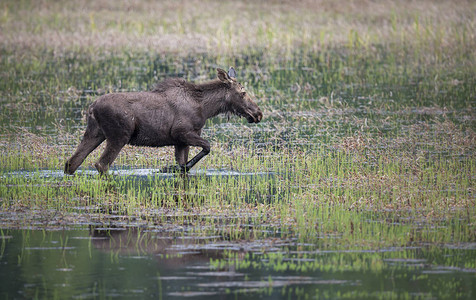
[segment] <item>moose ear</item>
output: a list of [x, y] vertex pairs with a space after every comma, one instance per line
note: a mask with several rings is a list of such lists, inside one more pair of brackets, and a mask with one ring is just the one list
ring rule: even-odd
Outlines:
[[234, 78], [236, 78], [236, 72], [234, 68], [232, 67], [230, 67], [228, 73], [229, 77]]
[[230, 82], [231, 80], [227, 73], [222, 69], [221, 68], [217, 68], [217, 75], [220, 81], [221, 81], [225, 83]]

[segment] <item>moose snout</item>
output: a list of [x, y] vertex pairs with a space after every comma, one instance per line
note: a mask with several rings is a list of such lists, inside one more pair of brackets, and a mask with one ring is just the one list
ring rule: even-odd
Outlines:
[[254, 123], [258, 123], [262, 120], [263, 116], [262, 112], [259, 110], [257, 114], [256, 120], [258, 120]]
[[258, 109], [258, 110], [250, 115], [251, 117], [252, 118], [248, 118], [248, 122], [251, 123], [258, 123], [262, 120], [263, 116], [262, 112]]

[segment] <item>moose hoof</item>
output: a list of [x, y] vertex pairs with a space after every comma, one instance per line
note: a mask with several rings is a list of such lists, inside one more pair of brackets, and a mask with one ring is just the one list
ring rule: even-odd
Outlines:
[[105, 166], [102, 164], [98, 162], [94, 164], [94, 165], [97, 170], [101, 175], [105, 175], [108, 169], [107, 166]]
[[186, 166], [181, 166], [175, 165], [173, 166], [169, 166], [165, 167], [162, 169], [162, 173], [186, 173], [187, 171], [185, 167]]
[[71, 164], [68, 160], [65, 164], [64, 169], [64, 173], [68, 175], [73, 175], [75, 171], [76, 170], [72, 170], [71, 165]]

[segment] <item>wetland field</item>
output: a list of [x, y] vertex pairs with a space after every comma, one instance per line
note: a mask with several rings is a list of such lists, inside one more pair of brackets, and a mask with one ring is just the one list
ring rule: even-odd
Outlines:
[[[475, 299], [476, 293], [476, 5], [475, 1], [273, 1], [5, 1], [0, 6], [0, 299]], [[236, 67], [237, 77], [264, 113], [263, 121], [253, 125], [234, 115], [222, 115], [208, 120], [201, 135], [211, 142], [211, 152], [186, 175], [160, 171], [174, 163], [173, 148], [124, 147], [107, 176], [100, 176], [93, 166], [105, 145], [92, 152], [74, 176], [64, 175], [62, 168], [79, 143], [86, 126], [85, 111], [93, 100], [106, 93], [150, 90], [157, 81], [177, 76], [198, 83], [216, 78], [216, 68]]]

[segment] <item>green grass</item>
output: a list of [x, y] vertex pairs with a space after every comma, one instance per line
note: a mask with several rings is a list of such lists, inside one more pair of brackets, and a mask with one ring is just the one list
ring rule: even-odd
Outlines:
[[[111, 215], [140, 226], [167, 223], [182, 225], [186, 224], [205, 235], [221, 234], [232, 239], [256, 239], [272, 237], [279, 232], [283, 238], [297, 236], [304, 241], [312, 241], [330, 246], [363, 247], [403, 246], [413, 243], [457, 243], [474, 240], [474, 204], [472, 174], [476, 171], [472, 157], [455, 160], [446, 158], [434, 159], [415, 164], [416, 159], [409, 157], [382, 156], [375, 162], [369, 161], [366, 154], [337, 151], [330, 153], [309, 149], [307, 154], [289, 150], [282, 152], [263, 151], [258, 155], [248, 148], [234, 149], [234, 158], [221, 154], [220, 146], [216, 145], [217, 150], [200, 165], [200, 169], [224, 168], [237, 170], [258, 175], [216, 176], [194, 175], [188, 178], [149, 176], [145, 178], [130, 176], [111, 176], [104, 178], [94, 175], [83, 175], [46, 178], [41, 176], [41, 169], [55, 170], [62, 160], [44, 159], [49, 164], [34, 167], [28, 176], [3, 172], [1, 189], [2, 209], [6, 212], [23, 211], [26, 223], [32, 222], [39, 227], [53, 228], [64, 223], [74, 225], [77, 219], [90, 223], [107, 221]], [[121, 167], [135, 167], [135, 160], [128, 160], [127, 156], [137, 157], [143, 154], [130, 147], [118, 162]], [[10, 155], [3, 165], [17, 166], [29, 158]], [[4, 223], [9, 227], [21, 225], [22, 219]], [[261, 234], [258, 228], [271, 228], [270, 232]], [[431, 229], [440, 224], [438, 231]], [[336, 233], [340, 239], [332, 238]]]

